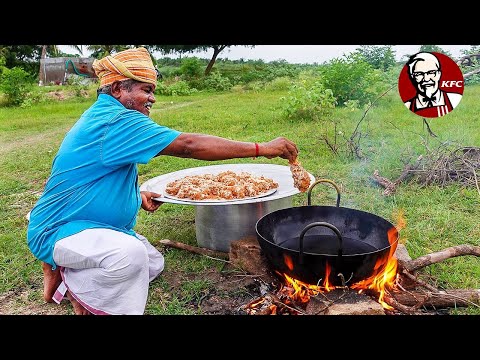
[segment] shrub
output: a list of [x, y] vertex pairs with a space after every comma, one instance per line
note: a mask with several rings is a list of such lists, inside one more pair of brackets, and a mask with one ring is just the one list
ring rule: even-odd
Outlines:
[[210, 75], [203, 80], [203, 85], [204, 89], [210, 90], [221, 91], [227, 91], [231, 89], [233, 85], [231, 81], [226, 77], [222, 76], [219, 72], [212, 72]]
[[203, 64], [200, 59], [199, 59], [195, 57], [188, 57], [190, 58], [186, 58], [182, 59], [182, 60], [180, 68], [180, 72], [184, 77], [188, 79], [192, 78], [196, 78], [202, 75], [203, 71]]
[[320, 81], [317, 81], [310, 85], [303, 81], [298, 84], [294, 84], [289, 91], [289, 95], [286, 97], [282, 97], [283, 102], [283, 111], [286, 116], [291, 119], [316, 120], [321, 116], [330, 114], [335, 107], [336, 101], [332, 91], [330, 89], [326, 89]]
[[325, 88], [331, 89], [339, 105], [342, 106], [349, 100], [358, 100], [359, 104], [363, 105], [373, 100], [378, 94], [378, 89], [374, 87], [375, 83], [381, 82], [381, 72], [373, 70], [373, 67], [364, 60], [363, 56], [354, 53], [342, 58], [333, 59], [329, 64], [319, 67], [319, 73], [323, 84]]
[[0, 90], [4, 93], [7, 106], [21, 106], [23, 103], [28, 104], [27, 100], [30, 94], [33, 87], [34, 81], [33, 77], [24, 70], [18, 67], [14, 67], [11, 69], [3, 68], [2, 76], [0, 80]]
[[272, 91], [279, 90], [287, 90], [291, 87], [292, 83], [292, 80], [288, 77], [278, 77], [280, 78], [275, 78], [275, 79], [266, 84], [265, 89], [268, 90]]
[[165, 83], [159, 83], [156, 88], [155, 93], [168, 96], [181, 96], [190, 95], [198, 91], [197, 89], [191, 88], [187, 82], [183, 80], [181, 80], [168, 85]]

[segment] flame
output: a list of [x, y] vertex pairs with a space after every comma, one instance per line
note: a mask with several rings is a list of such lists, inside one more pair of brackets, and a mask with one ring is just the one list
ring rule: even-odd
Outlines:
[[323, 285], [326, 291], [330, 291], [336, 288], [334, 287], [336, 286], [331, 285], [328, 279], [329, 279], [331, 271], [331, 268], [327, 261], [325, 271], [325, 279]]
[[[369, 277], [352, 285], [351, 289], [359, 289], [361, 293], [363, 289], [368, 289], [373, 290], [379, 294], [378, 301], [385, 309], [390, 310], [394, 309], [384, 301], [385, 294], [385, 290], [393, 288], [397, 278], [397, 271], [398, 263], [396, 258], [394, 255], [396, 250], [397, 244], [396, 240], [398, 237], [399, 228], [393, 226], [387, 233], [389, 243], [391, 244], [388, 256], [377, 259], [374, 269], [374, 273]], [[400, 226], [405, 226], [405, 221], [399, 221]], [[403, 220], [403, 216], [401, 215]]]
[[398, 262], [395, 256], [395, 252], [397, 247], [397, 242], [399, 231], [406, 226], [406, 221], [403, 214], [403, 210], [401, 210], [396, 214], [397, 225], [389, 229], [387, 233], [389, 243], [391, 244], [388, 256], [378, 259], [374, 267], [374, 274], [368, 278], [365, 279], [352, 285], [352, 289], [359, 289], [361, 291], [365, 289], [370, 289], [375, 291], [379, 294], [378, 301], [385, 309], [392, 310], [394, 309], [384, 301], [386, 289], [394, 288], [397, 277]]
[[310, 301], [310, 297], [316, 295], [325, 291], [331, 291], [316, 285], [308, 284], [296, 279], [291, 277], [286, 274], [282, 274], [285, 280], [285, 285], [279, 291], [284, 294], [289, 298], [296, 302], [301, 304], [305, 304]]
[[292, 259], [288, 254], [284, 254], [284, 262], [286, 266], [287, 266], [290, 271], [292, 271], [294, 267]]
[[280, 292], [285, 294], [291, 299], [301, 304], [305, 304], [309, 302], [311, 296], [314, 296], [320, 293], [329, 292], [336, 288], [335, 286], [331, 285], [328, 279], [331, 272], [331, 268], [327, 261], [325, 272], [326, 275], [322, 285], [319, 285], [320, 281], [315, 285], [309, 284], [289, 276], [286, 274], [279, 274], [285, 278], [285, 284], [280, 291]]

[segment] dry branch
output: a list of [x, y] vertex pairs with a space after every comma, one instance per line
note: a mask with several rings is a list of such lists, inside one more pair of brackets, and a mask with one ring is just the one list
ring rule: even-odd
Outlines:
[[472, 66], [474, 62], [480, 60], [480, 54], [467, 54], [460, 58], [456, 61], [456, 64], [460, 66], [463, 65], [468, 66]]
[[412, 164], [407, 164], [404, 168], [400, 176], [396, 180], [392, 182], [392, 181], [386, 178], [379, 175], [377, 170], [374, 171], [373, 178], [375, 181], [385, 188], [383, 194], [386, 196], [393, 194], [396, 190], [397, 185], [406, 180], [410, 176], [412, 175], [412, 171], [416, 170], [420, 165], [421, 161], [423, 157], [421, 154], [417, 159], [415, 164], [411, 165]]
[[204, 248], [197, 247], [183, 243], [174, 241], [167, 239], [163, 239], [158, 242], [166, 246], [175, 248], [189, 251], [198, 254], [226, 260], [229, 260], [229, 254], [224, 252], [216, 251]]
[[414, 164], [405, 166], [399, 178], [393, 181], [379, 175], [378, 171], [375, 169], [372, 179], [385, 188], [384, 195], [388, 196], [394, 193], [398, 184], [405, 181], [409, 176], [415, 176], [418, 183], [424, 185], [438, 184], [441, 187], [453, 182], [461, 184], [465, 186], [475, 186], [480, 195], [480, 186], [477, 174], [480, 170], [480, 148], [470, 146], [451, 149], [447, 144], [443, 144], [433, 151], [429, 151], [425, 156], [419, 156]]
[[390, 292], [390, 294], [396, 301], [404, 306], [410, 307], [414, 310], [420, 306], [437, 308], [460, 307], [464, 307], [474, 305], [480, 305], [480, 289], [454, 289], [440, 292], [430, 292], [411, 290], [413, 291]]
[[471, 76], [480, 72], [480, 68], [473, 70], [469, 72], [464, 75], [464, 78], [467, 78]]
[[450, 247], [438, 252], [428, 254], [406, 262], [399, 262], [399, 265], [403, 266], [407, 271], [411, 273], [419, 269], [432, 264], [440, 262], [446, 259], [455, 257], [459, 256], [468, 255], [480, 256], [480, 247], [471, 245], [463, 244], [465, 245], [461, 245]]
[[476, 147], [465, 147], [457, 148], [452, 150], [442, 145], [435, 151], [427, 155], [425, 163], [422, 169], [416, 172], [418, 178], [418, 182], [424, 184], [437, 184], [443, 186], [449, 183], [455, 182], [465, 185], [475, 185], [479, 190], [476, 171], [480, 170], [480, 148]]
[[430, 136], [434, 137], [438, 137], [431, 129], [429, 123], [428, 125], [428, 121], [424, 118], [423, 119], [423, 124], [425, 125]]
[[386, 196], [390, 195], [394, 193], [396, 189], [396, 184], [388, 179], [379, 175], [377, 170], [375, 170], [373, 174], [373, 179], [385, 189], [383, 193]]
[[447, 248], [438, 252], [428, 254], [412, 260], [404, 261], [398, 261], [398, 270], [400, 275], [422, 287], [427, 290], [419, 290], [416, 288], [413, 290], [406, 290], [398, 287], [396, 290], [386, 295], [386, 302], [400, 312], [407, 314], [415, 314], [420, 307], [440, 308], [455, 307], [462, 307], [474, 305], [480, 307], [480, 289], [458, 289], [441, 291], [430, 285], [416, 278], [412, 273], [426, 266], [440, 262], [449, 258], [466, 255], [480, 256], [480, 247], [466, 244]]
[[417, 285], [419, 285], [433, 292], [438, 292], [439, 290], [435, 287], [419, 279], [405, 269], [404, 269], [400, 271], [401, 275], [412, 281]]
[[385, 302], [396, 310], [401, 312], [402, 313], [406, 314], [413, 315], [418, 313], [419, 305], [421, 303], [414, 304], [407, 306], [401, 303], [393, 296], [389, 293], [385, 293], [385, 297], [384, 298]]

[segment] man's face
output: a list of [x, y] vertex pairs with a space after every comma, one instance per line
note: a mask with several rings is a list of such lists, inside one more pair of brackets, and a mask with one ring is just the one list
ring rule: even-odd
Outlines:
[[421, 94], [430, 98], [438, 89], [439, 80], [441, 76], [441, 71], [437, 69], [435, 62], [431, 61], [418, 61], [415, 65], [413, 69], [413, 77], [415, 81], [417, 89]]
[[151, 107], [156, 100], [154, 94], [155, 86], [151, 84], [139, 82], [134, 84], [129, 92], [126, 88], [121, 89], [121, 94], [119, 100], [125, 107], [129, 109], [136, 110], [149, 117]]

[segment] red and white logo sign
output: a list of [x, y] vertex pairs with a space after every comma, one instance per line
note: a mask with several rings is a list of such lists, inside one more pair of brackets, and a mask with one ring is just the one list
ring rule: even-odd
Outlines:
[[458, 65], [449, 57], [443, 54], [435, 52], [420, 52], [411, 56], [401, 71], [398, 84], [399, 93], [406, 107], [414, 113], [422, 117], [432, 118], [441, 117], [451, 112], [459, 103], [463, 95], [464, 87], [464, 80], [463, 75]]

